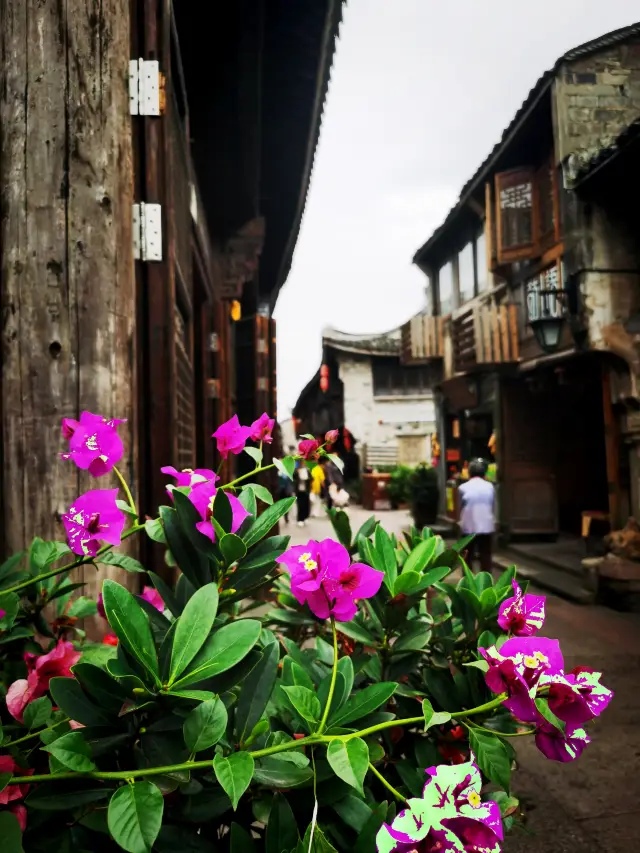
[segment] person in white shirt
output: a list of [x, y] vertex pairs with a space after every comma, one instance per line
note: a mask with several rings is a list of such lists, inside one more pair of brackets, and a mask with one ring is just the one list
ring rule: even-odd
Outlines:
[[469, 480], [458, 488], [461, 503], [460, 524], [463, 535], [473, 534], [475, 539], [470, 543], [467, 555], [468, 561], [471, 568], [476, 555], [482, 571], [492, 572], [492, 541], [495, 530], [495, 517], [494, 513], [495, 497], [495, 490], [493, 484], [486, 480], [487, 465], [483, 459], [474, 459], [469, 466]]

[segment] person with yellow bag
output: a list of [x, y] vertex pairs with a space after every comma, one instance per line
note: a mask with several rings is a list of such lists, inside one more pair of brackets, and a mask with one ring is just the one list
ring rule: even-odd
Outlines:
[[326, 479], [323, 465], [317, 463], [311, 473], [312, 480], [311, 487], [311, 517], [320, 517], [320, 509], [322, 502], [322, 498]]

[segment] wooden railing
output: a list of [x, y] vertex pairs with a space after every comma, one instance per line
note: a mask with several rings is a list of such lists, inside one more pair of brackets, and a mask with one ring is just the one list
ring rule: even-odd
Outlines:
[[519, 360], [519, 347], [517, 317], [517, 306], [513, 304], [500, 306], [485, 304], [471, 309], [461, 314], [454, 319], [451, 326], [454, 373], [465, 373], [479, 366], [511, 363]]
[[443, 329], [443, 317], [428, 316], [425, 312], [416, 315], [403, 325], [401, 331], [401, 359], [403, 364], [415, 364], [424, 363], [436, 359], [443, 358], [444, 352]]

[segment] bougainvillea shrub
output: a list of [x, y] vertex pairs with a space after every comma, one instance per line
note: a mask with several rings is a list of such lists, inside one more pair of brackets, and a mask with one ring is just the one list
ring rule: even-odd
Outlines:
[[[0, 567], [0, 672], [2, 691], [0, 750], [0, 835], [5, 853], [21, 851], [220, 851], [264, 853], [414, 853], [499, 851], [505, 834], [517, 827], [519, 819], [513, 738], [530, 736], [548, 760], [575, 761], [589, 742], [588, 723], [605, 709], [612, 696], [597, 673], [582, 666], [567, 673], [557, 639], [544, 637], [545, 601], [519, 586], [514, 568], [498, 577], [470, 571], [463, 558], [468, 539], [449, 547], [429, 530], [412, 529], [396, 540], [373, 517], [354, 533], [344, 511], [330, 512], [335, 536], [289, 548], [289, 538], [272, 532], [295, 499], [276, 501], [255, 479], [263, 470], [262, 445], [270, 442], [274, 421], [266, 414], [247, 427], [235, 417], [213, 433], [221, 456], [249, 453], [256, 470], [225, 485], [208, 469], [179, 471], [167, 465], [167, 501], [154, 519], [140, 519], [131, 491], [116, 466], [123, 454], [116, 420], [84, 412], [78, 421], [63, 422], [67, 460], [100, 479], [100, 487], [79, 495], [62, 518], [68, 543], [34, 541], [28, 554], [14, 556]], [[140, 574], [138, 596], [112, 580], [104, 581], [98, 603], [84, 597], [69, 575], [78, 565], [108, 563]], [[146, 535], [164, 546], [168, 565], [176, 567], [176, 584], [167, 584], [156, 570], [116, 551], [121, 541], [132, 535]], [[315, 466], [330, 438], [303, 437], [297, 455], [273, 461], [281, 473], [291, 477], [297, 465]], [[105, 621], [104, 643], [87, 643], [81, 619], [97, 612]], [[270, 606], [255, 596], [266, 588], [272, 591]]]

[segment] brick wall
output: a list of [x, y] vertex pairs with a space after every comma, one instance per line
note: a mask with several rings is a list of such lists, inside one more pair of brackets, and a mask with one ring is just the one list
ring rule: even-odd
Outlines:
[[591, 160], [598, 151], [611, 145], [622, 131], [640, 117], [640, 40], [636, 43], [627, 43], [566, 65], [559, 71], [554, 88], [557, 160], [564, 165], [565, 181], [569, 184], [582, 164]]

